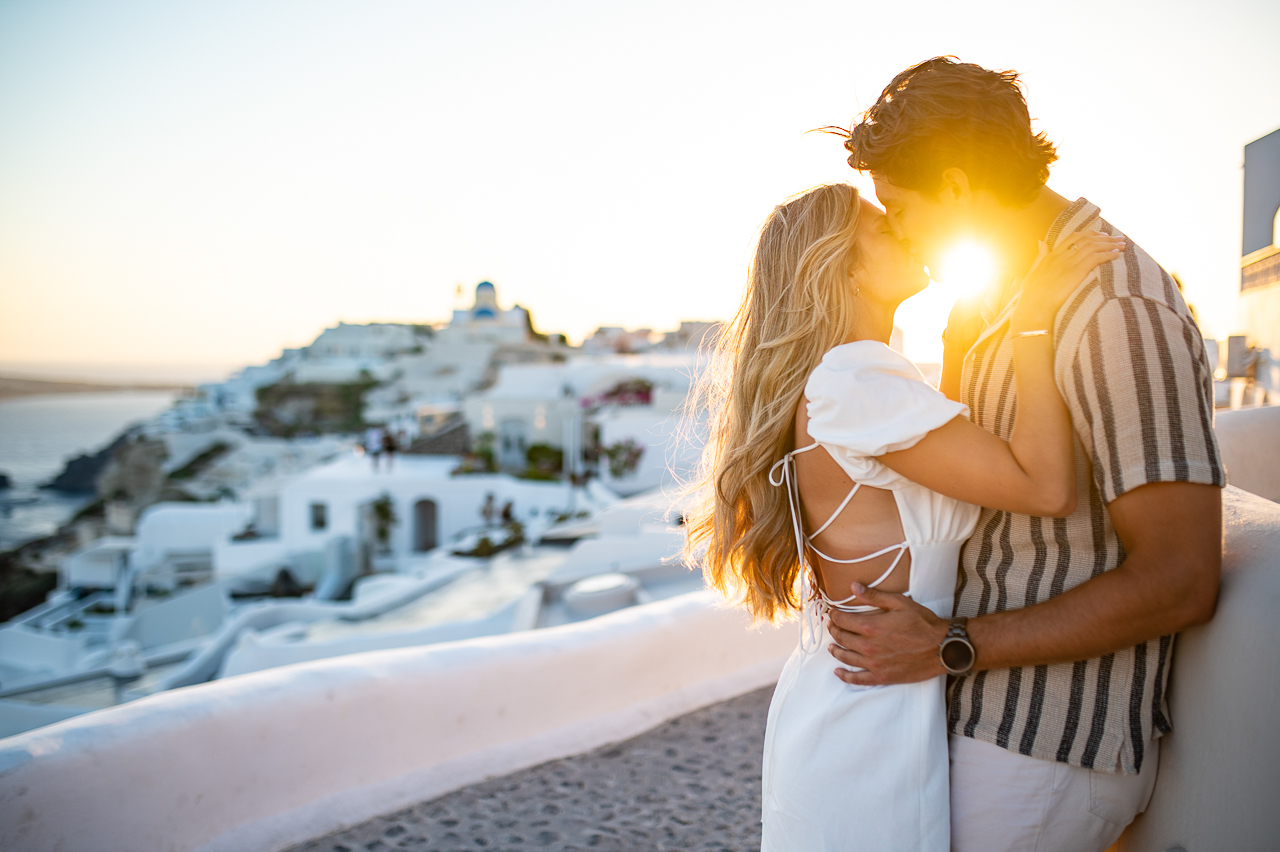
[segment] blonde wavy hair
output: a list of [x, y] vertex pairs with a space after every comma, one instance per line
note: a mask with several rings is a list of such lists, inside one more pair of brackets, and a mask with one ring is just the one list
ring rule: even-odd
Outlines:
[[694, 508], [685, 515], [688, 531], [686, 558], [695, 565], [700, 561], [708, 584], [736, 603], [745, 605], [755, 620], [776, 621], [792, 614], [802, 605], [796, 587], [800, 569], [785, 490], [770, 485], [767, 474], [775, 461], [794, 448], [794, 417], [809, 376], [827, 351], [846, 340], [856, 312], [849, 285], [858, 263], [856, 236], [860, 204], [858, 190], [844, 183], [817, 186], [792, 197], [776, 207], [762, 225], [739, 312], [718, 341], [711, 368], [704, 374], [692, 405], [711, 421], [697, 481]]

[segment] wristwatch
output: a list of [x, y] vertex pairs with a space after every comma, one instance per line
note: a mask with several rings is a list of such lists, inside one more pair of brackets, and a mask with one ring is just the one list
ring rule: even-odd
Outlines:
[[938, 656], [945, 670], [952, 675], [964, 675], [970, 672], [976, 661], [976, 650], [969, 638], [967, 630], [968, 617], [953, 617], [950, 621], [950, 627], [939, 647]]

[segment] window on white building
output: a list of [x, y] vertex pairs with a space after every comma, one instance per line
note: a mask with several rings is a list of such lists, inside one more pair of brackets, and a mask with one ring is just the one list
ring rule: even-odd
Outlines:
[[310, 526], [311, 530], [316, 531], [324, 530], [328, 527], [327, 508], [327, 504], [322, 502], [314, 502], [310, 504]]

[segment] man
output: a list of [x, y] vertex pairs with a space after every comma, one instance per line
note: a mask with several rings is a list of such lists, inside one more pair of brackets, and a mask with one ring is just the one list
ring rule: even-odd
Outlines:
[[[1077, 508], [1067, 519], [1040, 518], [984, 509], [975, 533], [963, 550], [952, 622], [900, 596], [854, 586], [863, 602], [884, 608], [880, 614], [831, 613], [838, 660], [866, 671], [841, 671], [841, 678], [856, 685], [913, 682], [949, 671], [953, 850], [1097, 852], [1110, 846], [1149, 799], [1158, 761], [1158, 738], [1171, 729], [1164, 698], [1175, 633], [1213, 616], [1221, 559], [1221, 489], [1226, 480], [1213, 431], [1212, 377], [1198, 330], [1171, 277], [1130, 240], [1121, 259], [1102, 265], [1068, 300], [1046, 333], [1053, 335], [1057, 384], [1070, 410], [1076, 436]], [[1056, 151], [1043, 134], [1034, 134], [1016, 74], [988, 70], [943, 56], [910, 68], [893, 80], [846, 141], [852, 167], [870, 172], [894, 232], [921, 262], [937, 270], [941, 253], [961, 238], [977, 239], [995, 249], [1011, 281], [987, 297], [980, 322], [969, 332], [959, 310], [948, 329], [948, 350], [964, 359], [958, 377], [953, 363], [945, 376], [978, 424], [1007, 439], [1016, 405], [1009, 323], [1020, 279], [1035, 261], [1042, 241], [1052, 248], [1064, 235], [1088, 228], [1119, 234], [1085, 198], [1071, 202], [1044, 185]]]

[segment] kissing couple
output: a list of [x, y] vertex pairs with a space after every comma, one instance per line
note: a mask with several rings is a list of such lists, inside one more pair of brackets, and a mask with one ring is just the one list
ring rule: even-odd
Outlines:
[[[689, 541], [712, 585], [765, 621], [799, 615], [801, 640], [781, 674], [768, 715], [763, 768], [763, 852], [846, 850], [921, 852], [1103, 852], [1146, 805], [1156, 780], [1160, 737], [1171, 730], [1165, 695], [1176, 633], [1213, 617], [1221, 560], [1223, 466], [1214, 435], [1212, 375], [1198, 328], [1172, 277], [1083, 198], [1071, 202], [1045, 185], [1056, 149], [1031, 123], [1018, 76], [939, 56], [901, 72], [845, 136], [850, 166], [871, 175], [882, 210], [845, 183], [816, 187], [779, 204], [761, 227], [740, 311], [720, 342], [710, 392], [713, 416], [697, 510], [689, 514]], [[888, 345], [898, 304], [925, 287], [942, 254], [959, 239], [978, 240], [996, 253], [1003, 279], [950, 314], [939, 388]]]

